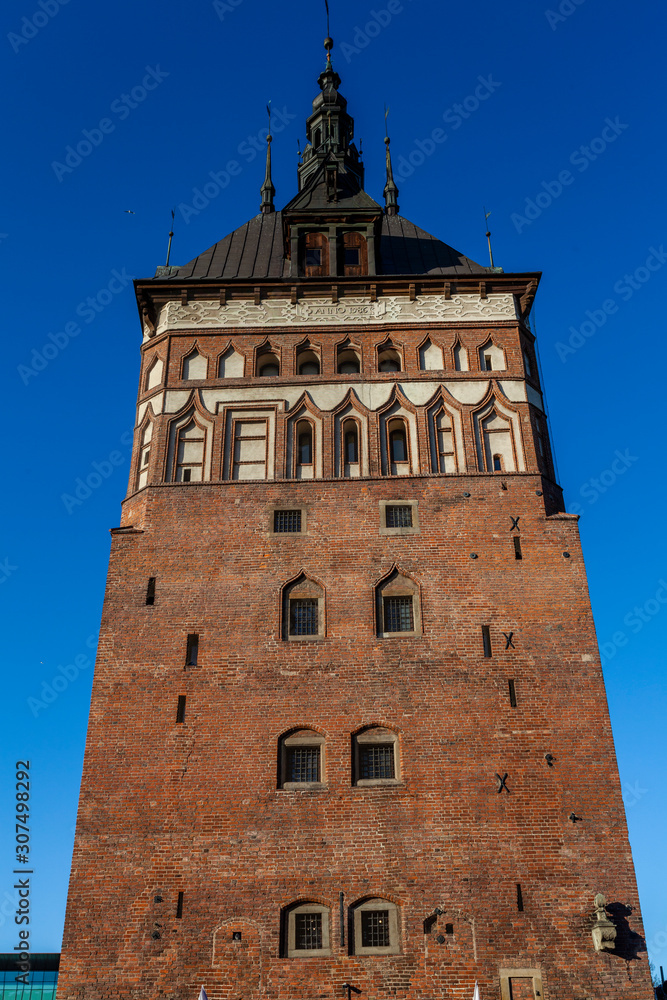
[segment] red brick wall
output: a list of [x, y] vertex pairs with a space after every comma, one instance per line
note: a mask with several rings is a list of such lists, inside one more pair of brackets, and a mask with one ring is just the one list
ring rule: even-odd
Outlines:
[[[479, 475], [385, 480], [150, 486], [126, 502], [123, 523], [141, 531], [114, 535], [94, 685], [58, 996], [59, 1000], [109, 1000], [117, 998], [195, 1000], [201, 983], [212, 1000], [345, 998], [346, 981], [370, 997], [470, 999], [477, 979], [484, 1000], [500, 1000], [500, 969], [541, 969], [545, 1000], [644, 1000], [651, 995], [636, 889], [576, 519], [566, 515], [546, 516], [539, 475], [489, 476]], [[399, 907], [401, 954], [353, 957], [339, 939], [340, 891], [346, 908], [369, 895], [387, 898]], [[379, 640], [374, 632], [373, 586], [396, 564], [421, 586], [422, 636]], [[306, 792], [276, 789], [277, 744], [281, 733], [310, 725], [326, 736], [327, 787]], [[280, 586], [304, 570], [326, 588], [327, 636], [318, 642], [284, 642], [280, 635]], [[374, 722], [399, 732], [401, 785], [365, 788], [351, 786], [351, 733]], [[280, 909], [302, 898], [319, 902], [331, 909], [332, 956], [325, 958], [280, 958]], [[379, 501], [409, 498], [419, 502], [420, 533], [402, 536], [379, 535]], [[617, 953], [595, 954], [590, 933], [595, 893], [604, 891], [619, 932]], [[268, 523], [274, 504], [304, 505], [308, 512], [308, 535], [271, 535]], [[184, 669], [186, 636], [200, 633], [199, 664]], [[515, 560], [510, 519], [518, 515], [524, 559]], [[481, 625], [491, 627], [493, 657], [482, 655]], [[187, 695], [186, 723], [175, 725], [178, 695]], [[155, 606], [144, 605], [148, 577], [157, 577]], [[510, 707], [508, 678], [515, 679], [518, 705]], [[508, 792], [498, 793], [496, 775], [507, 773]], [[175, 918], [178, 892], [184, 892], [183, 918]], [[524, 911], [517, 911], [517, 883], [521, 883]], [[503, 634], [512, 632], [515, 648], [506, 650]], [[436, 907], [444, 912], [425, 928]]]

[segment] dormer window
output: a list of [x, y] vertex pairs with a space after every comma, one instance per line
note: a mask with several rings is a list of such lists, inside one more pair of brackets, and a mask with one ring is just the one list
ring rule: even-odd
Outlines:
[[358, 232], [344, 232], [342, 238], [342, 245], [341, 249], [342, 259], [342, 269], [344, 276], [353, 276], [366, 274], [368, 270], [367, 265], [367, 250], [366, 241], [363, 235]]
[[328, 263], [328, 240], [324, 234], [315, 232], [305, 234], [303, 241], [303, 247], [302, 266], [305, 277], [319, 277], [327, 275], [329, 270]]

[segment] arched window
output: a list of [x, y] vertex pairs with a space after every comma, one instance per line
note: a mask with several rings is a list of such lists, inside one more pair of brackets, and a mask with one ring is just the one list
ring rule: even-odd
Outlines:
[[376, 607], [377, 633], [380, 638], [385, 638], [404, 635], [418, 635], [421, 631], [420, 602], [419, 587], [412, 579], [394, 569], [376, 588]]
[[506, 368], [504, 351], [490, 340], [484, 346], [479, 349], [480, 371], [496, 371], [503, 370]]
[[148, 479], [151, 445], [153, 430], [153, 423], [149, 420], [142, 433], [139, 460], [139, 466], [137, 478], [137, 489], [140, 489], [147, 484]]
[[399, 932], [398, 913], [396, 905], [385, 899], [373, 898], [356, 905], [353, 910], [353, 935], [351, 935], [354, 945], [354, 955], [377, 954], [399, 954]]
[[437, 345], [432, 342], [430, 338], [419, 348], [420, 370], [442, 370], [444, 366], [442, 349]]
[[394, 731], [378, 726], [370, 726], [353, 735], [353, 760], [354, 764], [353, 783], [357, 785], [374, 785], [394, 782], [399, 778], [398, 737]]
[[516, 469], [513, 445], [512, 432], [510, 421], [494, 410], [494, 411], [481, 421], [484, 457], [486, 471], [499, 472], [512, 472]]
[[304, 376], [320, 375], [320, 360], [318, 354], [311, 349], [306, 349], [299, 352], [297, 359], [297, 366], [298, 374]]
[[284, 913], [284, 936], [283, 955], [288, 958], [298, 958], [312, 956], [325, 956], [331, 954], [330, 939], [330, 921], [328, 908], [320, 904], [312, 902], [302, 902], [287, 909]]
[[344, 461], [345, 465], [358, 464], [359, 460], [359, 443], [358, 426], [355, 420], [348, 420], [343, 424], [344, 448]]
[[271, 353], [264, 353], [257, 358], [257, 374], [261, 377], [275, 377], [280, 375], [280, 365], [278, 357]]
[[402, 366], [401, 357], [398, 351], [390, 347], [381, 350], [378, 355], [378, 372], [388, 373], [397, 372], [402, 371]]
[[303, 238], [303, 258], [302, 267], [304, 275], [308, 277], [324, 276], [329, 274], [328, 251], [328, 240], [324, 233], [312, 232], [306, 234]]
[[[305, 419], [297, 422], [295, 431], [296, 437], [296, 456], [297, 478], [313, 478], [312, 470], [313, 464], [313, 428], [311, 423]], [[309, 475], [304, 475], [304, 467], [309, 467]]]
[[408, 447], [405, 421], [400, 418], [396, 418], [388, 421], [389, 447], [389, 453], [391, 465], [408, 463]]
[[366, 274], [368, 270], [367, 263], [367, 247], [365, 238], [360, 232], [344, 232], [341, 243], [342, 265], [341, 269], [344, 276], [354, 276]]
[[301, 789], [307, 786], [323, 784], [324, 778], [324, 749], [325, 741], [322, 735], [310, 729], [293, 730], [282, 737], [279, 743], [279, 758], [278, 763], [279, 787], [285, 789]]
[[452, 416], [442, 407], [433, 416], [432, 432], [435, 446], [434, 450], [435, 454], [434, 471], [444, 473], [454, 473], [458, 472], [456, 449]]
[[187, 424], [179, 429], [177, 437], [173, 479], [177, 482], [198, 482], [203, 480], [204, 459], [206, 439], [206, 431], [198, 425], [193, 417]]
[[338, 374], [359, 374], [361, 369], [360, 356], [357, 350], [349, 347], [345, 347], [338, 350], [337, 367]]
[[219, 358], [218, 373], [218, 378], [242, 378], [244, 373], [244, 358], [231, 345], [225, 353]]
[[202, 380], [207, 378], [207, 361], [195, 348], [191, 353], [186, 356], [183, 361], [182, 372], [182, 378], [185, 380]]
[[456, 371], [469, 371], [468, 356], [468, 352], [458, 341], [454, 347], [454, 366]]
[[283, 589], [282, 611], [283, 615], [283, 639], [287, 641], [304, 640], [322, 638], [324, 634], [324, 593], [319, 584], [302, 574], [294, 581]]
[[162, 380], [163, 366], [163, 361], [155, 356], [150, 363], [146, 373], [145, 384], [144, 389], [148, 391], [159, 386]]

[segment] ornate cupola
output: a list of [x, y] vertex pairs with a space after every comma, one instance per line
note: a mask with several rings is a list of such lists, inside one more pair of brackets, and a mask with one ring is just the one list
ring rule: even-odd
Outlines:
[[[298, 171], [300, 191], [307, 186], [309, 179], [326, 163], [327, 175], [332, 175], [340, 169], [355, 176], [358, 188], [364, 188], [364, 169], [357, 149], [352, 141], [354, 133], [354, 121], [347, 111], [347, 101], [339, 92], [340, 78], [333, 68], [331, 57], [333, 41], [329, 36], [325, 41], [327, 56], [326, 65], [318, 80], [321, 93], [313, 100], [313, 112], [306, 122], [307, 145]], [[335, 190], [330, 180], [331, 189]]]

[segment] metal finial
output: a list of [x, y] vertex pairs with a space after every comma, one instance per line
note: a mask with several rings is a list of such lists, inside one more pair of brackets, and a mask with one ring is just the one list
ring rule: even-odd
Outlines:
[[166, 266], [169, 267], [172, 242], [174, 234], [173, 229], [174, 225], [175, 211], [173, 208], [170, 215], [172, 220], [170, 232], [169, 231], [168, 249], [166, 261]]
[[487, 212], [484, 206], [485, 226], [487, 230], [485, 234], [488, 242], [488, 246], [490, 259], [490, 265], [493, 270], [494, 267], [494, 262], [491, 243], [491, 234], [488, 228], [488, 219], [491, 213], [492, 212]]

